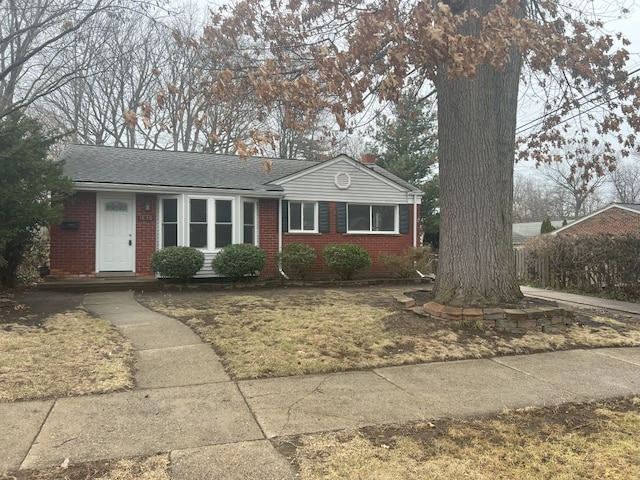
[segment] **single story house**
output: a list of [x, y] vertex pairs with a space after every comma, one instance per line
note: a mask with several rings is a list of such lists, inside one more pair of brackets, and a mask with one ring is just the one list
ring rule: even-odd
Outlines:
[[592, 235], [605, 233], [608, 234], [636, 234], [640, 235], [640, 204], [612, 203], [561, 228], [551, 233], [555, 235]]
[[338, 243], [358, 244], [370, 251], [373, 262], [371, 276], [386, 276], [378, 261], [379, 253], [401, 253], [408, 247], [419, 245], [419, 208], [423, 192], [375, 164], [375, 157], [367, 155], [359, 162], [343, 154], [324, 162], [305, 160], [252, 158], [244, 159], [229, 155], [133, 149], [103, 146], [68, 145], [63, 152], [64, 172], [75, 184], [75, 193], [65, 204], [63, 222], [51, 227], [50, 274], [61, 277], [125, 275], [150, 276], [149, 259], [160, 248], [176, 245], [192, 246], [205, 252], [205, 265], [196, 277], [216, 276], [209, 262], [221, 248], [233, 243], [252, 243], [267, 251], [268, 264], [261, 276], [271, 278], [279, 275], [277, 255], [285, 244], [300, 242], [313, 246], [319, 255], [313, 274], [318, 276], [328, 275], [322, 264], [321, 252], [324, 245]]
[[[521, 247], [529, 238], [535, 237], [541, 234], [542, 221], [535, 222], [513, 223], [512, 226], [512, 243], [515, 248]], [[562, 227], [563, 220], [551, 220], [552, 226], [557, 229]]]

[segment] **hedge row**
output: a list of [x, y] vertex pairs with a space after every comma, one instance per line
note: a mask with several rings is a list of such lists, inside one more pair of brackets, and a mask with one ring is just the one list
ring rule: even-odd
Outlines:
[[[215, 272], [236, 281], [245, 277], [255, 275], [262, 271], [266, 263], [266, 253], [257, 246], [245, 244], [234, 244], [223, 248], [213, 259], [211, 265]], [[193, 277], [204, 265], [204, 256], [201, 251], [190, 247], [167, 247], [154, 253], [150, 262], [152, 271], [164, 277], [173, 278], [185, 281]], [[349, 244], [332, 244], [325, 247], [322, 252], [323, 262], [329, 270], [344, 279], [351, 279], [366, 272], [371, 266], [371, 257], [368, 251], [361, 246]], [[381, 254], [379, 260], [381, 265], [386, 268], [390, 275], [408, 278], [415, 276], [415, 271], [419, 270], [423, 273], [431, 273], [433, 269], [433, 254], [427, 246], [420, 248], [410, 248], [400, 255], [390, 254]], [[277, 257], [286, 273], [295, 278], [305, 279], [316, 263], [316, 252], [313, 247], [300, 243], [292, 243], [286, 245]]]
[[556, 288], [579, 291], [587, 293], [609, 293], [612, 297], [631, 298], [640, 296], [640, 235], [610, 235], [602, 234], [573, 236], [557, 235], [539, 237], [528, 242], [525, 247], [528, 253], [528, 272], [530, 280], [540, 281], [541, 265], [548, 265], [549, 282]]

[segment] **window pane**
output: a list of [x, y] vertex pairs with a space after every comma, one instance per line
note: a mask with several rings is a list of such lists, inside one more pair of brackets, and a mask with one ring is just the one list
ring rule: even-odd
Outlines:
[[216, 223], [232, 223], [232, 202], [229, 200], [216, 200]]
[[295, 203], [291, 202], [289, 205], [290, 209], [289, 214], [289, 230], [302, 230], [302, 221], [301, 217], [302, 213], [302, 207], [301, 203]]
[[163, 218], [163, 222], [177, 222], [177, 199], [162, 199]]
[[190, 221], [193, 222], [203, 222], [203, 223], [207, 221], [207, 199], [190, 199]]
[[245, 202], [243, 205], [243, 219], [244, 225], [254, 225], [255, 221], [255, 204], [251, 202]]
[[215, 248], [222, 248], [232, 243], [232, 225], [228, 224], [216, 224], [215, 241]]
[[162, 235], [163, 240], [162, 245], [164, 247], [173, 246], [177, 246], [177, 226], [176, 222], [171, 224], [163, 224], [162, 229]]
[[207, 247], [207, 224], [190, 224], [190, 246], [197, 248], [203, 248]]
[[243, 243], [252, 244], [256, 243], [255, 242], [255, 238], [254, 234], [255, 230], [254, 226], [250, 225], [246, 225], [244, 226], [243, 235]]
[[370, 205], [348, 205], [348, 230], [369, 231], [370, 229]]
[[395, 206], [372, 206], [373, 227], [373, 231], [395, 231]]
[[315, 203], [303, 203], [303, 230], [315, 230]]
[[249, 244], [255, 244], [255, 209], [256, 205], [252, 202], [243, 202], [243, 231], [242, 242]]

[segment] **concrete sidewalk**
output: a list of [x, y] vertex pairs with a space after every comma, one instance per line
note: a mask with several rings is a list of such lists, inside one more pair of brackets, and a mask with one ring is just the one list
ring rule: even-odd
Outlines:
[[636, 315], [640, 315], [640, 303], [627, 302], [583, 295], [573, 294], [569, 293], [530, 287], [522, 286], [521, 290], [524, 295], [554, 301], [565, 304], [608, 309], [632, 314]]
[[548, 405], [640, 394], [640, 348], [583, 350], [387, 368], [364, 371], [234, 382], [228, 379], [213, 351], [182, 323], [149, 311], [136, 303], [131, 292], [91, 294], [84, 298], [87, 309], [115, 323], [134, 343], [137, 359], [136, 388], [129, 392], [0, 405], [0, 452], [0, 471], [60, 465], [67, 457], [71, 463], [170, 452], [172, 479], [293, 479], [296, 475], [286, 460], [277, 453], [268, 440], [276, 436], [326, 431], [370, 425], [494, 413], [507, 408]]

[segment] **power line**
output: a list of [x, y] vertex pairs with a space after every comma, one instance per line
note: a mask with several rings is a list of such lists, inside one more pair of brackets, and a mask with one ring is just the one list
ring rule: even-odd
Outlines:
[[[525, 131], [532, 129], [543, 120], [548, 117], [563, 110], [561, 106], [549, 112], [544, 113], [540, 116], [520, 126], [516, 130], [516, 134], [520, 134]], [[606, 89], [603, 93], [598, 90], [594, 90], [583, 95], [577, 100], [581, 102], [574, 108], [579, 108], [588, 103], [593, 102], [597, 102], [611, 91]], [[630, 77], [640, 72], [640, 67], [638, 67], [628, 73]], [[585, 112], [581, 112], [566, 119], [565, 121], [575, 118]], [[602, 102], [586, 111], [590, 111], [607, 102]], [[591, 99], [587, 98], [595, 94], [599, 95], [595, 98]]]

